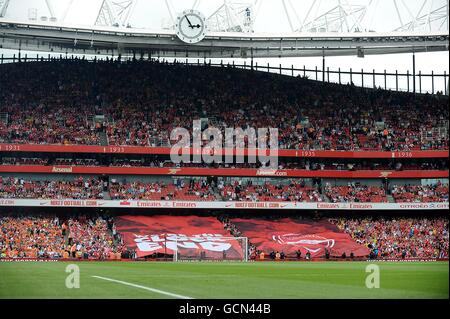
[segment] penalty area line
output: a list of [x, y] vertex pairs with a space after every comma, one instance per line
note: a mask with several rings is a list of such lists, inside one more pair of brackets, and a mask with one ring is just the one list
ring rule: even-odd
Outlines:
[[172, 293], [165, 291], [153, 288], [126, 282], [110, 278], [103, 277], [99, 276], [91, 276], [94, 278], [100, 279], [125, 285], [145, 290], [169, 296], [180, 299], [194, 299], [194, 298], [177, 294]]

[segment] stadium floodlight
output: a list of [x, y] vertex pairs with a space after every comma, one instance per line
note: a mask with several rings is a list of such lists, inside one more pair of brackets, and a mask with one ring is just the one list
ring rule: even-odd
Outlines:
[[174, 236], [174, 241], [168, 241], [166, 245], [173, 251], [173, 261], [178, 262], [185, 262], [189, 261], [193, 262], [198, 261], [231, 261], [235, 262], [239, 261], [246, 262], [248, 261], [248, 237], [228, 237], [219, 235], [207, 234], [203, 234], [201, 235], [189, 236], [187, 240], [178, 236]]

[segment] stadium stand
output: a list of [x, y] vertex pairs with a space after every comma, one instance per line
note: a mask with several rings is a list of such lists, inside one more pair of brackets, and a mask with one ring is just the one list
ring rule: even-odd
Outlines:
[[0, 257], [5, 258], [62, 258], [65, 247], [63, 230], [65, 226], [60, 221], [57, 217], [51, 217], [25, 216], [21, 217], [9, 216], [0, 216]]
[[[307, 185], [303, 179], [292, 179], [278, 182], [270, 181], [261, 182], [256, 177], [245, 182], [241, 180], [227, 181], [221, 180], [216, 182], [205, 179], [183, 178], [178, 178], [174, 180], [161, 180], [149, 182], [138, 180], [129, 181], [113, 178], [107, 183], [99, 176], [95, 177], [77, 176], [70, 180], [26, 180], [22, 177], [0, 176], [0, 198], [11, 199], [104, 199], [106, 192], [111, 200], [165, 200], [188, 201], [239, 201], [262, 202], [286, 202], [290, 201], [301, 202], [351, 202], [374, 203], [387, 203], [388, 199], [385, 188], [380, 186], [368, 186], [359, 181], [349, 181], [347, 185], [333, 186], [328, 182], [324, 185], [323, 194], [320, 187]], [[448, 202], [448, 184], [438, 183], [434, 185], [394, 185], [391, 190], [393, 201], [398, 203], [409, 202]]]
[[0, 217], [0, 257], [5, 258], [32, 258], [55, 259], [63, 258], [92, 259], [119, 259], [126, 250], [123, 246], [120, 236], [116, 232], [114, 223], [112, 218], [105, 219], [101, 217], [80, 215], [73, 218], [65, 218], [47, 214], [35, 216], [18, 216], [12, 215]]
[[[448, 203], [448, 159], [434, 152], [414, 157], [410, 151], [430, 150], [437, 151], [448, 150], [448, 130], [443, 129], [448, 123], [448, 97], [435, 95], [418, 95], [380, 90], [363, 90], [352, 85], [339, 85], [227, 67], [222, 68], [143, 61], [112, 62], [75, 59], [1, 65], [0, 92], [0, 168], [0, 201], [10, 206], [10, 199], [59, 199], [120, 201], [119, 205], [132, 201], [167, 201], [160, 205], [171, 209], [169, 201], [204, 202], [272, 202], [330, 203], [410, 203], [427, 204]], [[312, 218], [293, 215], [282, 219], [273, 209], [270, 219], [241, 212], [239, 218], [222, 216], [222, 211], [208, 209], [203, 216], [187, 215], [177, 216], [170, 210], [167, 215], [135, 216], [125, 212], [101, 215], [71, 207], [70, 214], [54, 214], [51, 207], [41, 216], [42, 208], [31, 210], [0, 206], [0, 258], [70, 258], [102, 260], [167, 258], [170, 254], [161, 243], [172, 234], [184, 234], [197, 245], [200, 241], [195, 235], [214, 234], [222, 236], [249, 237], [248, 253], [255, 260], [318, 258], [351, 256], [356, 259], [375, 258], [448, 258], [448, 217], [380, 217], [377, 211], [363, 214], [355, 210], [345, 217]], [[279, 128], [279, 148], [295, 152], [279, 158], [278, 170], [309, 171], [310, 177], [260, 173], [261, 163], [174, 163], [157, 146], [171, 146], [170, 132], [175, 126], [191, 129], [192, 121], [200, 118], [206, 119], [205, 127], [274, 127]], [[25, 151], [19, 146], [46, 145], [98, 146], [97, 150], [69, 151]], [[350, 155], [330, 157], [309, 154], [311, 150], [334, 151], [351, 151]], [[177, 174], [181, 168], [209, 168], [208, 174]], [[102, 168], [133, 168], [135, 173], [98, 173]], [[126, 153], [120, 146], [152, 146], [151, 153], [147, 149]], [[210, 173], [221, 168], [237, 169], [232, 175]], [[146, 175], [140, 171], [149, 168], [163, 168], [167, 170]], [[426, 181], [420, 173], [433, 170], [439, 172]], [[360, 171], [378, 171], [369, 178], [359, 177]], [[385, 154], [355, 156], [368, 151], [385, 151]], [[336, 175], [337, 171], [355, 172], [350, 178]], [[237, 245], [229, 257], [242, 258]], [[391, 172], [406, 172], [400, 178], [390, 178]], [[330, 176], [318, 176], [319, 171], [331, 170]], [[72, 173], [72, 167], [81, 167], [85, 171]], [[252, 175], [239, 169], [255, 169]]]
[[210, 186], [206, 181], [197, 181], [191, 180], [187, 186], [183, 179], [178, 185], [168, 184], [162, 182], [146, 183], [137, 181], [133, 182], [123, 183], [121, 182], [111, 183], [110, 190], [110, 195], [111, 199], [130, 199], [153, 200], [179, 200], [208, 201], [212, 201], [216, 200], [214, 192]]
[[395, 218], [371, 217], [369, 218], [348, 218], [330, 219], [331, 222], [335, 224], [342, 230], [351, 235], [359, 244], [364, 245], [371, 249], [370, 258], [405, 258], [409, 257], [430, 258], [448, 258], [449, 248], [449, 228], [448, 219], [434, 218]]
[[402, 186], [394, 185], [392, 192], [392, 194], [396, 202], [448, 202], [449, 198], [449, 191], [448, 184], [444, 185], [438, 183], [435, 185], [406, 185]]
[[376, 202], [374, 203], [383, 202], [387, 202], [386, 192], [382, 187], [361, 185], [362, 184], [353, 182], [346, 186], [331, 186], [328, 182], [325, 188], [325, 195], [329, 198], [331, 202]]
[[[71, 253], [73, 257], [81, 258], [83, 254], [88, 254], [83, 258], [104, 259], [120, 259], [121, 254], [124, 249], [122, 245], [117, 243], [119, 239], [114, 237], [115, 228], [112, 219], [106, 220], [101, 217], [95, 218], [89, 218], [86, 216], [68, 219], [69, 230], [68, 239], [68, 243], [71, 247]], [[72, 249], [73, 245], [75, 245], [75, 249]]]
[[82, 176], [77, 177], [72, 181], [50, 180], [26, 180], [22, 178], [12, 177], [5, 178], [0, 175], [0, 198], [19, 198], [42, 199], [103, 199], [103, 184], [101, 180], [96, 178], [85, 178]]
[[253, 185], [250, 180], [247, 184], [242, 184], [240, 180], [220, 187], [223, 200], [240, 201], [297, 201], [314, 202], [323, 201], [322, 197], [316, 188], [305, 186], [305, 184], [301, 182], [300, 183], [293, 181], [288, 185], [274, 184], [266, 182], [262, 185]]
[[[160, 215], [156, 216], [141, 216], [129, 215], [115, 216], [79, 215], [75, 217], [66, 218], [53, 215], [25, 216], [9, 215], [0, 217], [0, 258], [35, 258], [52, 259], [65, 258], [90, 259], [155, 258], [173, 254], [172, 250], [166, 251], [163, 244], [166, 240], [172, 242], [176, 239], [164, 239], [164, 233], [186, 236], [191, 239], [177, 239], [188, 241], [192, 239], [199, 248], [198, 244], [211, 241], [221, 243], [219, 239], [210, 239], [219, 236], [249, 237], [248, 253], [250, 257], [257, 260], [273, 260], [277, 251], [287, 259], [305, 259], [309, 250], [312, 258], [326, 258], [327, 251], [330, 258], [341, 258], [345, 254], [349, 258], [393, 259], [416, 258], [448, 258], [449, 241], [448, 218], [442, 217], [382, 217], [378, 216], [360, 217], [355, 216], [322, 218], [314, 220], [300, 216], [293, 218], [281, 218], [274, 216], [267, 218], [258, 218], [249, 215], [245, 218], [230, 218], [221, 214], [217, 219], [213, 217]], [[233, 243], [228, 258], [241, 258], [237, 243]], [[210, 258], [220, 258], [211, 251]], [[200, 237], [206, 234], [211, 237]]]
[[[107, 144], [114, 145], [156, 146], [169, 144], [169, 135], [172, 128], [177, 127], [191, 128], [193, 119], [213, 117], [217, 127], [277, 127], [279, 131], [279, 148], [314, 150], [415, 150], [448, 149], [448, 134], [442, 135], [432, 133], [433, 128], [446, 127], [448, 116], [448, 99], [444, 97], [417, 95], [380, 90], [364, 91], [354, 87], [319, 83], [301, 78], [294, 78], [240, 70], [232, 68], [216, 68], [205, 66], [170, 65], [157, 62], [130, 61], [125, 63], [101, 61], [91, 62], [76, 59], [59, 61], [1, 65], [2, 77], [0, 81], [0, 111], [8, 115], [8, 122], [0, 122], [0, 143], [66, 144], [101, 145], [101, 136], [107, 135]], [[241, 83], [231, 87], [229, 83]]]

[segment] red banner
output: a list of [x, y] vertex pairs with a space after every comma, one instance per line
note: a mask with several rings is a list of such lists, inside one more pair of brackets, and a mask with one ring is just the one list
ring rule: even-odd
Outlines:
[[273, 251], [283, 252], [288, 256], [295, 256], [297, 250], [300, 250], [303, 257], [309, 251], [312, 257], [321, 257], [325, 255], [325, 248], [329, 251], [331, 256], [340, 256], [345, 252], [348, 257], [352, 251], [355, 257], [366, 256], [369, 254], [369, 250], [364, 246], [358, 244], [347, 234], [339, 230], [336, 226], [325, 220], [318, 221], [306, 220], [296, 220], [287, 218], [276, 220], [250, 219], [244, 219], [236, 218], [231, 221], [243, 234], [243, 236], [248, 237], [249, 242], [257, 247], [257, 249], [263, 251], [267, 254]]
[[[171, 147], [149, 147], [127, 146], [108, 146], [86, 145], [51, 145], [29, 144], [0, 144], [0, 152], [41, 152], [64, 153], [96, 153], [119, 154], [147, 154], [170, 155]], [[413, 151], [367, 151], [363, 150], [359, 151], [308, 150], [307, 150], [278, 149], [278, 157], [298, 157], [302, 158], [306, 157], [317, 158], [445, 158], [449, 157], [449, 150], [429, 150], [423, 151], [419, 150]], [[235, 155], [240, 154], [247, 155], [250, 149], [234, 149], [231, 151], [224, 150], [217, 150], [216, 154], [223, 154], [227, 153]], [[210, 153], [210, 151], [203, 149], [193, 149], [191, 148], [186, 151], [190, 154], [194, 154]], [[269, 150], [267, 150], [265, 155], [269, 155]]]
[[116, 224], [118, 232], [121, 234], [127, 247], [136, 251], [138, 257], [148, 256], [156, 253], [167, 254], [174, 254], [174, 251], [178, 251], [184, 259], [200, 258], [202, 251], [204, 254], [204, 259], [219, 259], [242, 260], [244, 257], [244, 250], [240, 243], [224, 230], [222, 223], [213, 217], [183, 216], [169, 216], [165, 215], [153, 216], [127, 216], [116, 217]]
[[408, 170], [400, 171], [378, 170], [361, 170], [353, 171], [331, 170], [271, 169], [243, 169], [221, 168], [194, 168], [190, 167], [182, 168], [166, 168], [144, 167], [111, 167], [101, 166], [97, 167], [91, 166], [54, 166], [32, 165], [0, 165], [0, 172], [19, 173], [38, 173], [61, 174], [113, 174], [136, 175], [167, 175], [190, 176], [237, 176], [260, 177], [272, 176], [283, 177], [316, 178], [314, 177], [331, 178], [449, 178], [449, 170]]

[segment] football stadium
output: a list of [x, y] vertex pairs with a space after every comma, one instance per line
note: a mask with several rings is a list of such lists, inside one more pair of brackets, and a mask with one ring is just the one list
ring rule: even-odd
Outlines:
[[[235, 1], [119, 0], [88, 1], [0, 0], [0, 299], [449, 299], [449, 39], [448, 0], [399, 1], [336, 1], [251, 0]], [[264, 305], [255, 306], [254, 312], [264, 313]]]

